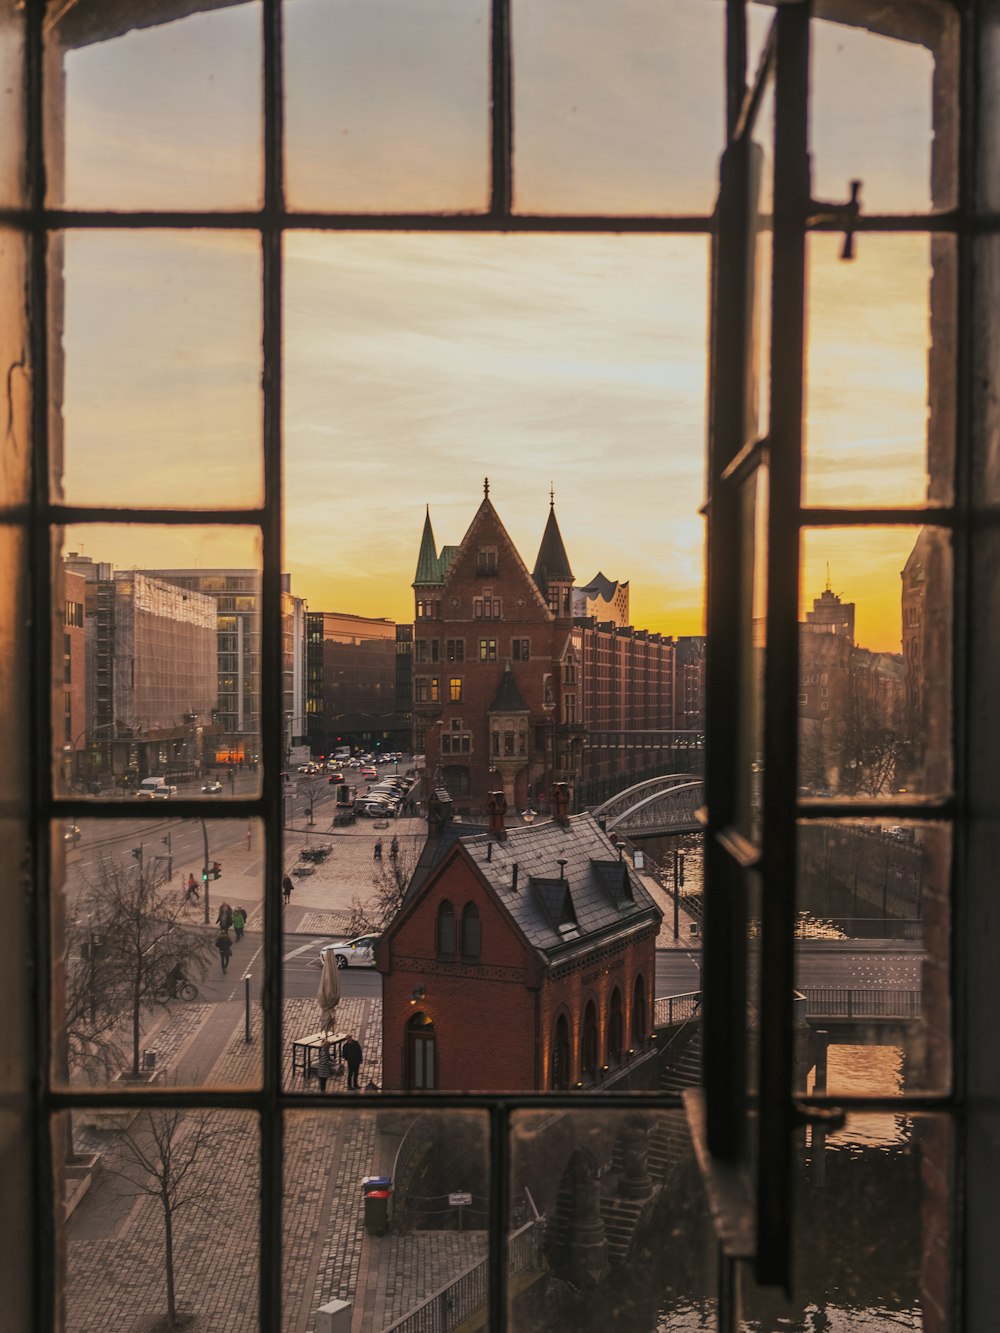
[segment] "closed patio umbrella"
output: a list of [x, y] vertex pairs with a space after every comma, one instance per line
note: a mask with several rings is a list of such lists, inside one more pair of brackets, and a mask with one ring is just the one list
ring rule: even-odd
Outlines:
[[335, 1012], [341, 997], [339, 974], [336, 957], [332, 950], [327, 950], [322, 953], [322, 973], [317, 998], [320, 1007], [323, 1029], [326, 1033], [335, 1026]]

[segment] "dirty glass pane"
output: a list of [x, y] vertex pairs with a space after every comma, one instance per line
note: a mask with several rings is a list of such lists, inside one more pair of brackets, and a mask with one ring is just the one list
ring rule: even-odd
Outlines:
[[951, 1217], [954, 1206], [946, 1184], [953, 1176], [951, 1124], [944, 1117], [851, 1113], [843, 1130], [830, 1134], [819, 1128], [809, 1128], [797, 1161], [793, 1296], [787, 1299], [776, 1287], [756, 1288], [749, 1277], [743, 1287], [742, 1333], [767, 1333], [778, 1328], [821, 1330], [859, 1329], [916, 1332], [932, 1326], [930, 1311], [952, 1309], [951, 1273], [955, 1271]]
[[261, 565], [259, 532], [235, 527], [93, 525], [64, 528], [53, 571], [53, 779], [57, 793], [93, 797], [139, 797], [143, 784], [164, 788], [157, 802], [180, 796], [214, 802], [227, 796], [255, 796], [260, 788], [260, 691]]
[[950, 1081], [950, 926], [949, 887], [951, 838], [948, 827], [923, 822], [821, 821], [798, 824], [796, 984], [801, 1056], [798, 1089], [843, 1094], [893, 1096], [918, 1091], [946, 1089]]
[[[56, 1181], [63, 1184], [65, 1207], [57, 1210], [58, 1249], [66, 1315], [63, 1327], [70, 1333], [108, 1327], [127, 1328], [208, 1327], [218, 1329], [257, 1329], [259, 1254], [259, 1136], [255, 1114], [229, 1109], [130, 1109], [105, 1113], [79, 1109], [53, 1117], [53, 1164]], [[231, 1281], [218, 1279], [219, 1264], [228, 1268], [238, 1262], [239, 1275]], [[225, 1187], [220, 1190], [219, 1173], [225, 1163]]]
[[300, 210], [423, 212], [484, 210], [489, 195], [489, 7], [481, 0], [287, 0], [284, 18], [286, 173], [289, 207]]
[[865, 214], [918, 213], [955, 206], [957, 177], [957, 115], [941, 118], [956, 92], [958, 15], [952, 6], [940, 3], [923, 6], [916, 12], [910, 6], [892, 5], [879, 17], [879, 31], [819, 20], [812, 23], [811, 112], [811, 144], [814, 176], [813, 198], [840, 203], [848, 198], [852, 178], [862, 180], [861, 202]]
[[288, 1113], [284, 1127], [283, 1328], [305, 1328], [317, 1311], [326, 1312], [331, 1330], [347, 1327], [386, 1329], [410, 1315], [415, 1329], [455, 1328], [485, 1313], [488, 1290], [486, 1258], [490, 1191], [487, 1116], [478, 1112], [377, 1112], [355, 1105]]
[[723, 5], [695, 0], [676, 0], [654, 6], [635, 0], [609, 7], [595, 0], [550, 0], [546, 4], [514, 3], [512, 9], [514, 72], [514, 193], [516, 211], [528, 213], [669, 214], [709, 214], [715, 200], [717, 159], [724, 146]]
[[260, 999], [263, 977], [263, 826], [257, 822], [143, 816], [134, 820], [68, 819], [52, 824], [53, 878], [53, 1018], [58, 1036], [53, 1048], [53, 1080], [58, 1084], [136, 1089], [151, 1086], [259, 1086], [262, 1068]]
[[67, 233], [60, 242], [52, 299], [54, 327], [60, 331], [59, 357], [64, 371], [61, 419], [64, 457], [53, 451], [53, 497], [77, 504], [203, 509], [259, 505], [263, 496], [262, 434], [260, 240], [246, 234], [191, 232]]
[[0, 88], [2, 95], [0, 113], [5, 128], [0, 148], [0, 207], [20, 207], [24, 201], [24, 101], [23, 78], [24, 36], [24, 9], [14, 0], [4, 0], [0, 5]]
[[245, 209], [259, 207], [262, 196], [262, 20], [260, 4], [243, 2], [165, 22], [154, 8], [146, 21], [91, 3], [61, 5], [46, 32], [53, 69], [60, 63], [65, 73], [64, 104], [51, 110], [47, 201], [50, 206], [93, 209]]
[[509, 1246], [509, 1327], [528, 1333], [571, 1327], [585, 1333], [635, 1333], [639, 1330], [715, 1328], [716, 1304], [715, 1240], [682, 1109], [632, 1112], [575, 1111], [556, 1116], [524, 1111], [512, 1117], [510, 1203], [513, 1228]]
[[812, 235], [808, 243], [809, 294], [804, 469], [804, 502], [832, 506], [914, 505], [950, 501], [953, 493], [953, 394], [955, 242], [944, 237], [864, 235], [856, 240], [854, 260], [840, 259], [841, 237]]
[[900, 795], [938, 796], [949, 792], [952, 780], [950, 749], [951, 551], [948, 535], [941, 529], [896, 527], [804, 531], [799, 667], [799, 791], [802, 796], [845, 796], [868, 800]]

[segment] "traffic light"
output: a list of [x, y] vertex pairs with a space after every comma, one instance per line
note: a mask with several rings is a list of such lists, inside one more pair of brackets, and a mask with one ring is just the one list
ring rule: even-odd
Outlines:
[[141, 846], [132, 848], [131, 853], [133, 857], [137, 862], [141, 862], [143, 857], [143, 850]]
[[206, 884], [209, 878], [209, 874], [207, 869], [203, 869], [201, 877], [203, 884]]
[[217, 861], [213, 861], [211, 869], [212, 878], [216, 880], [221, 877], [221, 863]]

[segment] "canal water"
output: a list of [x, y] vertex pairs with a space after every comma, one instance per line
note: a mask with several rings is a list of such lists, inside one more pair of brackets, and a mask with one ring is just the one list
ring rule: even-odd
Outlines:
[[[780, 1294], [744, 1295], [742, 1328], [749, 1333], [896, 1333], [921, 1330], [920, 1273], [923, 1241], [921, 1221], [920, 1128], [910, 1117], [879, 1113], [851, 1115], [844, 1130], [818, 1143], [803, 1142], [797, 1176], [795, 1297], [788, 1301]], [[640, 1278], [648, 1304], [640, 1322], [622, 1323], [615, 1317], [580, 1322], [580, 1333], [630, 1328], [655, 1333], [692, 1333], [715, 1328], [713, 1241], [707, 1218], [700, 1214], [701, 1185], [692, 1166], [665, 1204], [664, 1244], [645, 1271], [658, 1274], [651, 1284]], [[903, 1089], [903, 1053], [894, 1046], [830, 1046], [829, 1083], [840, 1091], [892, 1097]], [[663, 866], [672, 867], [674, 850], [684, 853], [684, 895], [700, 893], [702, 886], [701, 834], [644, 840], [640, 847]]]

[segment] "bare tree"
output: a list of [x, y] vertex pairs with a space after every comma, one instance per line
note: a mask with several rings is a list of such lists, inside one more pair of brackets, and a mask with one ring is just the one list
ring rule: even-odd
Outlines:
[[178, 1315], [176, 1297], [176, 1219], [183, 1210], [196, 1210], [223, 1222], [227, 1220], [216, 1208], [220, 1200], [219, 1177], [212, 1160], [227, 1162], [227, 1169], [233, 1169], [233, 1151], [243, 1137], [229, 1112], [160, 1108], [142, 1113], [129, 1128], [120, 1133], [114, 1152], [106, 1157], [102, 1168], [126, 1183], [131, 1194], [156, 1199], [160, 1204], [164, 1235], [164, 1261], [168, 1328], [178, 1328], [190, 1321]]
[[418, 852], [410, 847], [401, 847], [397, 855], [386, 857], [373, 863], [372, 881], [373, 894], [365, 900], [356, 897], [352, 900], [348, 934], [382, 933], [394, 918], [403, 902], [419, 858]]
[[70, 1066], [103, 1073], [124, 1062], [130, 1044], [132, 1078], [139, 1075], [142, 1013], [163, 1001], [156, 999], [171, 973], [205, 978], [212, 943], [188, 923], [188, 905], [182, 891], [167, 888], [166, 875], [159, 862], [125, 861], [114, 855], [102, 863], [95, 879], [86, 884], [77, 904], [77, 919], [67, 928], [66, 1024]]

